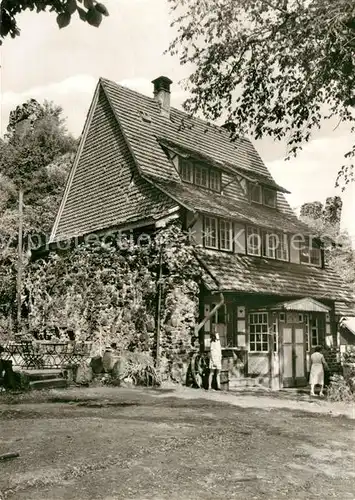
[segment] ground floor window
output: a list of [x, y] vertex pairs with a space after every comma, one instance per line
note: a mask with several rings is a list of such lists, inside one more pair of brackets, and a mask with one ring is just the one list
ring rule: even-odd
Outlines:
[[312, 319], [312, 314], [304, 314], [305, 335], [306, 339], [306, 351], [309, 352], [311, 348], [318, 346], [320, 341], [319, 328], [319, 317], [313, 317]]
[[318, 318], [312, 318], [310, 322], [311, 338], [311, 346], [313, 347], [317, 347], [315, 346], [319, 345], [319, 327]]
[[265, 312], [261, 313], [249, 313], [249, 352], [268, 352], [268, 313]]
[[272, 327], [273, 331], [273, 352], [277, 353], [278, 351], [278, 327], [277, 314], [275, 313], [273, 313], [273, 323]]
[[305, 314], [304, 317], [305, 330], [306, 346], [306, 351], [309, 352], [310, 348], [309, 330], [309, 315], [307, 314]]

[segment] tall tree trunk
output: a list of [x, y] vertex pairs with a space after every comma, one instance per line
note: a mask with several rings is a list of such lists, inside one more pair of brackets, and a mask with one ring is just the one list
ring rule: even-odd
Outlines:
[[17, 281], [17, 332], [20, 333], [22, 325], [22, 286], [23, 264], [23, 188], [21, 187], [19, 191], [19, 211], [18, 242], [18, 258]]

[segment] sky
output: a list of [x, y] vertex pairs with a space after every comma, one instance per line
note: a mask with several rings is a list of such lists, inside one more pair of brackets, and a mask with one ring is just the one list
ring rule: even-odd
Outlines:
[[[100, 76], [113, 80], [145, 94], [152, 95], [152, 79], [164, 74], [173, 80], [171, 99], [173, 106], [180, 108], [187, 95], [180, 84], [188, 75], [187, 68], [180, 66], [177, 57], [163, 55], [174, 35], [167, 0], [103, 0], [110, 13], [110, 17], [104, 18], [100, 28], [94, 28], [76, 19], [67, 28], [59, 30], [56, 24], [55, 14], [27, 12], [19, 16], [18, 23], [21, 29], [21, 36], [14, 39], [6, 39], [1, 49], [0, 102], [0, 136], [5, 133], [10, 111], [29, 98], [34, 98], [41, 102], [51, 100], [63, 107], [69, 131], [77, 137], [81, 133], [97, 80]], [[352, 139], [348, 129], [339, 127], [334, 131], [334, 124], [327, 123], [295, 159], [285, 162], [285, 144], [275, 142], [269, 138], [253, 143], [277, 182], [293, 193], [287, 197], [291, 205], [296, 210], [305, 202], [318, 200], [324, 202], [327, 196], [341, 195], [343, 202], [342, 227], [348, 230], [355, 245], [355, 182], [342, 193], [334, 187], [337, 173], [344, 160], [343, 156], [351, 147]]]

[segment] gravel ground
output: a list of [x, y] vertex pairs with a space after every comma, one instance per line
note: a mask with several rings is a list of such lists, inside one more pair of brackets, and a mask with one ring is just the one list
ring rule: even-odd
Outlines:
[[32, 393], [19, 398], [0, 397], [0, 453], [18, 451], [21, 457], [0, 463], [0, 499], [47, 500], [66, 499], [93, 500], [134, 499], [138, 500], [251, 499], [355, 499], [355, 434], [351, 408], [298, 396], [212, 393], [187, 389], [175, 391], [100, 388]]

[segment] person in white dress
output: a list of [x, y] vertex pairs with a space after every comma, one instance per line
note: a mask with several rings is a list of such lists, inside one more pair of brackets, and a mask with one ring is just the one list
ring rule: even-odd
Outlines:
[[220, 374], [222, 366], [222, 356], [221, 345], [218, 333], [211, 333], [210, 336], [211, 343], [210, 344], [210, 364], [209, 369], [210, 367], [209, 378], [209, 388], [212, 388], [212, 382], [214, 373], [216, 373], [216, 390], [220, 390]]
[[313, 353], [311, 356], [310, 382], [311, 389], [310, 395], [315, 396], [314, 390], [316, 385], [320, 385], [321, 387], [320, 391], [319, 396], [323, 396], [324, 380], [324, 369], [329, 370], [328, 366], [323, 355], [321, 351], [321, 346], [316, 346]]

